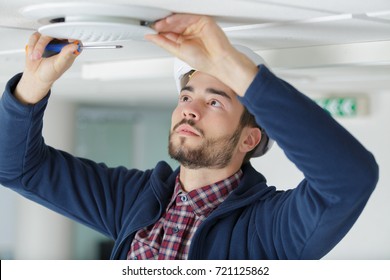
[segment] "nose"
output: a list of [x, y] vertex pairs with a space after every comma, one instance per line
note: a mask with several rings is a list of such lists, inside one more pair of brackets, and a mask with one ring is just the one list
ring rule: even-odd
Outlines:
[[182, 112], [182, 117], [187, 119], [198, 120], [199, 120], [200, 116], [200, 112], [195, 103], [196, 102], [191, 102], [191, 103], [184, 106], [183, 105]]

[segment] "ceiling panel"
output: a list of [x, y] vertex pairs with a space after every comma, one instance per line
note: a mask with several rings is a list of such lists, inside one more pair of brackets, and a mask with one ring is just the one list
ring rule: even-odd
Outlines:
[[316, 11], [320, 11], [332, 13], [363, 13], [381, 11], [386, 10], [390, 10], [390, 2], [387, 0], [372, 0], [368, 1], [364, 0], [354, 0], [356, 1], [347, 0], [349, 1], [331, 0], [324, 1], [320, 0], [270, 0], [266, 1], [256, 0], [238, 0], [238, 2], [243, 2], [241, 1], [259, 3], [257, 2], [271, 3], [275, 5], [292, 7], [303, 8], [312, 10]]
[[308, 46], [341, 44], [362, 42], [390, 40], [390, 22], [380, 22], [357, 18], [350, 15], [342, 15], [340, 16], [333, 16], [293, 22], [286, 22], [282, 24], [271, 24], [247, 25], [248, 29], [230, 28], [225, 29], [228, 35], [235, 41], [240, 42], [258, 50], [261, 49], [272, 49], [298, 47]]

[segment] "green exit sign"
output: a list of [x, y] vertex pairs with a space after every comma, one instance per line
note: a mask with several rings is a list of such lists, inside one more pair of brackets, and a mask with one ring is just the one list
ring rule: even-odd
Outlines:
[[321, 107], [330, 113], [333, 117], [354, 117], [358, 115], [366, 115], [368, 111], [368, 102], [367, 98], [361, 96], [357, 97], [352, 96], [350, 97], [329, 97], [315, 98], [314, 101]]

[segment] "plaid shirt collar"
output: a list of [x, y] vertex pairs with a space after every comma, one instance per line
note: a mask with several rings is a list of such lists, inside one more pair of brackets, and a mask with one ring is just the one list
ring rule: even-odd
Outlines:
[[234, 189], [238, 186], [243, 173], [241, 169], [231, 176], [225, 179], [209, 185], [193, 190], [189, 192], [185, 192], [182, 187], [180, 180], [180, 172], [176, 178], [175, 189], [167, 209], [171, 207], [174, 202], [179, 206], [188, 200], [191, 210], [198, 216], [203, 216], [207, 217], [213, 210], [221, 204]]

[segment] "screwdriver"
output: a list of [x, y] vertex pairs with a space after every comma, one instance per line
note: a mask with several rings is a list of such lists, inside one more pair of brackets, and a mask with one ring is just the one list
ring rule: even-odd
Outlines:
[[84, 46], [81, 41], [76, 40], [72, 42], [68, 42], [68, 40], [53, 39], [46, 47], [42, 57], [47, 58], [55, 55], [59, 53], [62, 49], [64, 47], [70, 44], [74, 44], [78, 46], [78, 49], [73, 53], [77, 55], [81, 53], [83, 49], [116, 49], [124, 47], [121, 45], [111, 45], [91, 46]]

